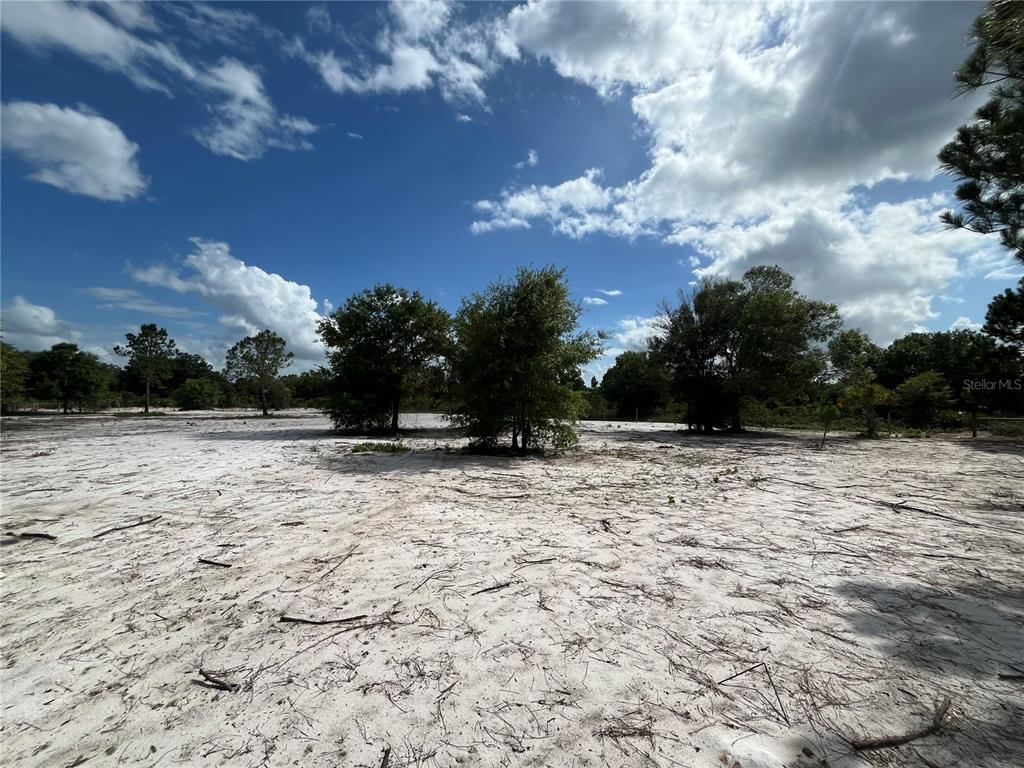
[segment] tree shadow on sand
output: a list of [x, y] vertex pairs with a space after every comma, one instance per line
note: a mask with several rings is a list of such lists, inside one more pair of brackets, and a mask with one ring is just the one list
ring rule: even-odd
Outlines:
[[[851, 608], [844, 617], [857, 635], [884, 652], [889, 662], [884, 672], [893, 695], [908, 694], [907, 688], [918, 688], [904, 710], [891, 712], [894, 723], [910, 719], [926, 720], [942, 695], [949, 694], [953, 701], [952, 716], [941, 732], [896, 749], [861, 755], [889, 766], [894, 758], [908, 760], [905, 764], [981, 766], [1003, 766], [1024, 764], [1024, 696], [1020, 676], [1024, 674], [1024, 584], [1019, 579], [1010, 583], [983, 575], [981, 571], [964, 569], [957, 573], [933, 572], [934, 582], [891, 584], [865, 580], [847, 581], [836, 589]], [[921, 688], [933, 691], [934, 701], [924, 701]]]

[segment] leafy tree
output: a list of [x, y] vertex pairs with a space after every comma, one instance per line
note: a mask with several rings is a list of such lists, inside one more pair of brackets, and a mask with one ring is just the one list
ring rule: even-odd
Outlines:
[[281, 370], [289, 366], [294, 354], [285, 350], [286, 341], [268, 328], [252, 336], [245, 337], [228, 350], [225, 359], [225, 375], [233, 382], [246, 382], [257, 388], [263, 416], [268, 416], [268, 396]]
[[846, 387], [839, 404], [842, 409], [850, 411], [864, 423], [864, 436], [873, 438], [877, 436], [877, 424], [879, 416], [879, 409], [891, 404], [893, 399], [892, 392], [875, 381], [873, 373], [868, 370], [859, 373], [853, 382]]
[[115, 354], [129, 358], [128, 366], [145, 384], [145, 413], [149, 414], [151, 388], [161, 382], [170, 374], [172, 362], [177, 353], [174, 341], [170, 339], [166, 330], [153, 324], [143, 324], [138, 334], [126, 333], [127, 345], [114, 347]]
[[216, 408], [220, 400], [221, 394], [221, 389], [216, 380], [210, 377], [191, 378], [186, 381], [174, 392], [174, 401], [181, 410], [211, 410]]
[[896, 388], [895, 399], [897, 413], [902, 421], [908, 425], [919, 426], [934, 424], [940, 412], [949, 408], [953, 402], [952, 394], [942, 375], [932, 370], [908, 379]]
[[837, 334], [828, 344], [829, 358], [834, 376], [840, 381], [847, 381], [859, 371], [866, 369], [875, 369], [882, 355], [882, 349], [873, 343], [867, 335], [858, 329], [847, 329]]
[[440, 367], [449, 347], [451, 318], [446, 311], [417, 292], [409, 292], [389, 284], [381, 284], [352, 296], [330, 316], [320, 322], [319, 332], [327, 347], [328, 357], [335, 380], [334, 394], [328, 411], [336, 429], [345, 429], [398, 430], [398, 419], [403, 397], [418, 383], [431, 376], [431, 372]]
[[332, 391], [333, 385], [333, 379], [330, 371], [322, 367], [296, 374], [291, 374], [281, 377], [281, 383], [288, 388], [296, 405], [303, 406], [321, 407], [325, 405]]
[[540, 269], [519, 268], [515, 281], [496, 281], [483, 292], [465, 298], [454, 322], [457, 344], [451, 362], [456, 400], [451, 417], [454, 423], [465, 427], [469, 436], [479, 445], [495, 447], [509, 434], [513, 449], [523, 452], [546, 445], [564, 449], [577, 441], [574, 424], [588, 408], [587, 392], [576, 388], [581, 368], [598, 356], [603, 345], [599, 334], [575, 330], [583, 309], [571, 300], [564, 270], [549, 267]]
[[94, 407], [101, 403], [106, 394], [112, 375], [112, 366], [104, 366], [94, 354], [80, 350], [77, 345], [69, 343], [59, 343], [47, 350], [34, 354], [29, 364], [30, 380], [33, 392], [40, 399], [57, 400], [63, 413], [68, 414], [75, 405], [80, 410]]
[[664, 361], [679, 395], [687, 403], [688, 422], [705, 432], [727, 425], [736, 430], [741, 429], [741, 405], [744, 398], [767, 400], [807, 395], [825, 367], [825, 355], [820, 345], [831, 338], [841, 323], [836, 306], [806, 298], [792, 288], [792, 277], [776, 266], [759, 266], [748, 271], [741, 281], [708, 280], [691, 296], [682, 296], [677, 307], [666, 307], [661, 318], [666, 334], [651, 347]]
[[178, 351], [171, 363], [170, 373], [166, 382], [167, 388], [172, 391], [176, 391], [190, 379], [196, 379], [215, 378], [217, 374], [211, 364], [201, 355]]
[[830, 426], [839, 418], [840, 414], [839, 408], [831, 401], [827, 401], [819, 406], [817, 412], [817, 416], [823, 427], [823, 434], [819, 448], [823, 448]]
[[0, 342], [0, 409], [4, 414], [13, 411], [25, 396], [28, 371], [28, 355], [5, 342]]
[[961, 204], [960, 211], [944, 211], [941, 219], [951, 228], [961, 228], [984, 234], [999, 233], [1003, 245], [1024, 262], [1024, 43], [1024, 4], [1013, 0], [995, 0], [987, 5], [975, 22], [972, 33], [975, 48], [955, 76], [958, 92], [965, 93], [994, 85], [989, 98], [975, 113], [975, 121], [958, 129], [956, 137], [939, 152], [940, 167], [960, 182], [955, 193]]
[[614, 364], [604, 375], [601, 385], [602, 393], [615, 410], [616, 415], [620, 418], [632, 418], [636, 416], [648, 418], [664, 406], [667, 402], [669, 383], [664, 367], [647, 351], [627, 351], [617, 357]]
[[1024, 278], [1021, 278], [1016, 291], [1008, 288], [1001, 294], [995, 297], [989, 305], [983, 330], [984, 332], [1019, 351], [1024, 352]]

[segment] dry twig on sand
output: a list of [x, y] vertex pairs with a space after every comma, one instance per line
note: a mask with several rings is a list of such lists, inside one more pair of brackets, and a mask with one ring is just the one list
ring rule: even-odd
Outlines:
[[282, 615], [278, 622], [287, 623], [296, 623], [314, 625], [326, 625], [346, 623], [357, 621], [367, 618], [366, 613], [354, 616], [336, 619], [327, 619], [323, 620], [311, 619]]
[[497, 591], [510, 586], [512, 582], [504, 582], [498, 584], [475, 591], [470, 595], [475, 595]]
[[214, 566], [228, 568], [232, 567], [231, 564], [220, 562], [205, 558], [198, 558], [197, 563]]
[[94, 535], [93, 538], [99, 538], [115, 532], [126, 530], [152, 523], [162, 518], [162, 515], [157, 515], [147, 519], [144, 518], [135, 523], [129, 525], [116, 527], [105, 530]]
[[239, 685], [222, 679], [205, 670], [200, 667], [199, 673], [209, 686], [229, 692], [235, 692], [239, 687]]
[[851, 741], [853, 748], [859, 751], [880, 749], [897, 746], [928, 736], [940, 730], [943, 725], [951, 704], [951, 698], [947, 695], [934, 713], [931, 723], [924, 728], [903, 735]]

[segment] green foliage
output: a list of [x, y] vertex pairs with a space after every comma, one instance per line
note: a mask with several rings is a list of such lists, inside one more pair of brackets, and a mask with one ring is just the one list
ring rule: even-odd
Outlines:
[[335, 382], [328, 412], [336, 430], [397, 430], [402, 399], [410, 390], [431, 380], [441, 365], [450, 345], [450, 316], [434, 302], [425, 300], [419, 293], [382, 284], [352, 296], [329, 317], [320, 322], [319, 332], [328, 348], [328, 357]]
[[825, 357], [819, 345], [831, 338], [842, 322], [834, 305], [807, 299], [792, 288], [792, 277], [778, 267], [759, 266], [748, 271], [741, 281], [707, 281], [691, 296], [682, 296], [678, 307], [667, 308], [663, 316], [666, 337], [653, 343], [653, 350], [664, 361], [679, 396], [686, 403], [690, 424], [704, 432], [727, 426], [740, 430], [743, 398], [773, 399], [808, 393], [825, 368]]
[[840, 416], [840, 411], [836, 404], [832, 403], [830, 400], [819, 405], [817, 411], [817, 416], [823, 429], [822, 439], [819, 447], [823, 447], [828, 433], [831, 426]]
[[828, 344], [829, 359], [834, 377], [841, 382], [848, 381], [860, 371], [868, 369], [875, 370], [884, 351], [872, 342], [867, 335], [858, 329], [847, 329], [837, 334]]
[[937, 422], [940, 411], [948, 410], [953, 402], [952, 394], [942, 375], [931, 370], [908, 379], [895, 389], [896, 413], [906, 425], [917, 426], [930, 425]]
[[600, 386], [601, 391], [617, 418], [630, 419], [636, 417], [643, 419], [650, 418], [667, 404], [669, 392], [669, 381], [665, 369], [656, 358], [646, 351], [628, 351], [619, 355], [610, 369], [605, 373]]
[[95, 355], [78, 349], [77, 345], [68, 343], [55, 344], [51, 349], [33, 354], [29, 362], [29, 380], [32, 392], [39, 399], [57, 401], [65, 414], [73, 410], [93, 410], [104, 405], [109, 396], [109, 387], [114, 377], [114, 367], [100, 362]]
[[300, 407], [325, 407], [333, 389], [333, 378], [330, 372], [321, 366], [317, 368], [297, 374], [289, 374], [280, 378], [280, 382], [287, 388], [290, 393], [293, 404]]
[[976, 21], [972, 33], [976, 46], [956, 75], [957, 88], [962, 94], [995, 84], [988, 100], [976, 111], [974, 122], [958, 128], [956, 137], [939, 152], [940, 167], [960, 182], [955, 193], [961, 204], [960, 211], [946, 211], [941, 218], [951, 228], [961, 228], [980, 233], [998, 233], [1004, 246], [1024, 262], [1024, 42], [1024, 3], [1007, 0], [996, 0], [987, 5]]
[[841, 408], [855, 415], [860, 421], [864, 428], [864, 436], [873, 438], [877, 436], [877, 426], [880, 408], [891, 405], [893, 400], [892, 392], [875, 381], [872, 372], [863, 372], [843, 391], [843, 396], [839, 404]]
[[244, 382], [257, 390], [263, 414], [267, 417], [271, 389], [276, 383], [279, 372], [291, 364], [293, 353], [285, 351], [286, 343], [282, 337], [267, 328], [253, 336], [245, 337], [229, 349], [225, 358], [225, 376], [234, 383]]
[[1007, 288], [1002, 294], [995, 296], [989, 305], [986, 315], [986, 320], [983, 331], [997, 339], [1004, 344], [1014, 348], [1019, 352], [1024, 352], [1024, 278], [1021, 278], [1016, 290]]
[[410, 450], [408, 446], [396, 441], [376, 441], [374, 442], [361, 442], [354, 445], [351, 450], [352, 453], [377, 452], [380, 453], [404, 453]]
[[28, 363], [29, 355], [4, 342], [0, 342], [0, 408], [4, 414], [15, 410], [25, 396], [29, 367]]
[[211, 378], [191, 378], [184, 382], [182, 386], [178, 388], [174, 395], [174, 401], [181, 410], [210, 410], [215, 409], [220, 401], [221, 389], [217, 382]]
[[129, 358], [128, 366], [145, 384], [145, 410], [148, 414], [150, 404], [151, 388], [170, 375], [172, 362], [177, 353], [174, 341], [170, 339], [166, 330], [153, 324], [143, 324], [138, 334], [126, 333], [127, 344], [123, 346], [117, 346], [113, 349], [117, 355]]
[[575, 332], [583, 309], [571, 300], [564, 271], [550, 267], [541, 269], [519, 269], [514, 281], [496, 281], [483, 292], [464, 299], [454, 322], [458, 342], [451, 362], [455, 401], [451, 416], [453, 422], [466, 428], [468, 435], [483, 448], [496, 448], [508, 434], [514, 450], [525, 451], [546, 446], [565, 448], [576, 444], [575, 423], [588, 408], [587, 390], [576, 389], [581, 367], [596, 358], [603, 347], [600, 336], [591, 332]]

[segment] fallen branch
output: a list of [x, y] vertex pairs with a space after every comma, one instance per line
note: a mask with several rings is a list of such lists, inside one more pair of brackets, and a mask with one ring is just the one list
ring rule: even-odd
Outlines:
[[391, 746], [387, 745], [384, 750], [380, 766], [380, 768], [388, 768], [389, 761], [391, 750]]
[[16, 539], [35, 539], [56, 540], [57, 536], [48, 533], [32, 532], [26, 532], [20, 533], [9, 531], [3, 535], [14, 537]]
[[205, 558], [198, 558], [198, 563], [214, 566], [226, 568], [232, 567], [231, 564], [225, 563], [220, 562]]
[[504, 582], [488, 587], [476, 591], [470, 594], [475, 595], [496, 591], [510, 586], [512, 582]]
[[834, 534], [840, 534], [854, 531], [863, 529], [868, 527], [868, 524], [863, 524], [859, 525], [840, 529], [831, 531]]
[[239, 687], [239, 685], [222, 679], [205, 670], [200, 667], [199, 672], [200, 676], [212, 687], [229, 692], [235, 692]]
[[93, 537], [94, 539], [102, 537], [115, 532], [126, 530], [152, 523], [162, 518], [162, 515], [157, 515], [148, 519], [142, 518], [137, 522], [130, 525], [111, 528], [96, 534]]
[[910, 733], [903, 735], [851, 741], [853, 748], [859, 751], [880, 749], [897, 746], [928, 736], [938, 731], [943, 725], [951, 704], [951, 698], [947, 694], [934, 714], [931, 723], [926, 727]]
[[311, 619], [282, 615], [278, 622], [285, 623], [294, 623], [314, 625], [325, 625], [347, 623], [357, 621], [368, 617], [364, 614], [336, 619], [327, 619], [323, 620]]
[[305, 524], [305, 521], [292, 521], [288, 522], [284, 522], [279, 525], [282, 527], [287, 527], [300, 526]]

